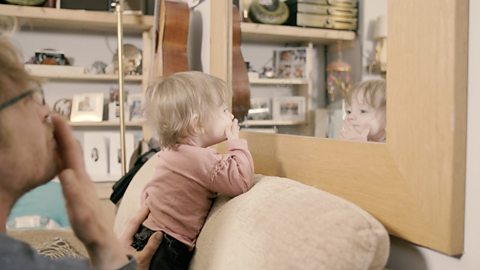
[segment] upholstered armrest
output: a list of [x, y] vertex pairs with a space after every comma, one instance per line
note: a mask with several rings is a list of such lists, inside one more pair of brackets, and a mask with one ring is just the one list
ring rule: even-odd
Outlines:
[[196, 250], [190, 269], [260, 269], [265, 270], [272, 269], [346, 269], [350, 270], [381, 269], [385, 266], [389, 252], [389, 238], [386, 230], [376, 219], [357, 206], [343, 199], [318, 189], [285, 178], [257, 176], [258, 183], [248, 192], [233, 199], [222, 197], [218, 198], [198, 238]]

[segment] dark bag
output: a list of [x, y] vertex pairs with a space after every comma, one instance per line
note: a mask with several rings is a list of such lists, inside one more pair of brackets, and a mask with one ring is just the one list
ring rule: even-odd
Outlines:
[[159, 147], [155, 147], [150, 149], [146, 152], [140, 155], [137, 159], [134, 164], [127, 173], [118, 180], [112, 187], [113, 191], [109, 199], [115, 204], [117, 204], [123, 196], [127, 189], [130, 183], [135, 175], [140, 169], [148, 160], [148, 159], [161, 149], [157, 148]]

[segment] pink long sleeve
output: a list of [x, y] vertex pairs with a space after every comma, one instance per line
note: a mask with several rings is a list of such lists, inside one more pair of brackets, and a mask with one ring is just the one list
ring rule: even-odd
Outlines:
[[157, 153], [158, 163], [153, 179], [144, 188], [143, 199], [151, 211], [143, 225], [153, 230], [161, 230], [167, 233], [188, 245], [193, 246], [209, 212], [213, 200], [218, 192], [230, 196], [236, 196], [249, 190], [253, 184], [254, 169], [252, 156], [248, 150], [247, 141], [243, 139], [237, 139], [227, 141], [228, 153], [220, 155], [211, 149], [187, 145], [179, 145], [176, 150], [165, 150]]

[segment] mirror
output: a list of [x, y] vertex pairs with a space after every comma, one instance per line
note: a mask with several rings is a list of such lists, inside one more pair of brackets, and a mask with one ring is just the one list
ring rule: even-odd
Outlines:
[[[461, 254], [463, 249], [466, 141], [467, 46], [468, 32], [468, 0], [404, 0], [400, 1], [388, 0], [388, 69], [387, 118], [389, 133], [386, 143], [362, 143], [297, 136], [248, 132], [241, 134], [247, 139], [254, 158], [257, 173], [287, 177], [322, 189], [352, 201], [372, 214], [383, 223], [391, 234], [412, 242], [450, 255]], [[211, 39], [210, 73], [231, 82], [229, 47], [232, 41], [228, 39], [231, 23], [231, 1], [211, 1], [211, 33], [215, 33]]]
[[[363, 104], [368, 110], [367, 114], [357, 113], [357, 95], [357, 91], [350, 91], [353, 97], [345, 99], [354, 103], [348, 112], [348, 121], [342, 121], [347, 115], [345, 108], [344, 97], [353, 84], [362, 80], [375, 79], [382, 79], [386, 73], [376, 66], [375, 50], [379, 50], [378, 59], [387, 50], [381, 50], [386, 31], [386, 20], [379, 20], [377, 28], [377, 17], [386, 18], [387, 6], [386, 1], [381, 0], [371, 1], [361, 1], [357, 5], [355, 0], [349, 0], [330, 6], [329, 10], [346, 20], [328, 25], [333, 29], [307, 28], [297, 31], [298, 27], [279, 25], [252, 23], [259, 21], [267, 21], [273, 18], [281, 20], [282, 6], [291, 5], [291, 11], [298, 10], [297, 14], [287, 19], [286, 24], [308, 24], [299, 15], [312, 16], [319, 21], [324, 17], [314, 17], [312, 10], [320, 13], [328, 11], [320, 9], [325, 5], [306, 3], [293, 4], [280, 2], [266, 9], [270, 1], [239, 0], [242, 18], [242, 53], [248, 67], [251, 93], [251, 110], [243, 124], [244, 130], [334, 138], [370, 141], [384, 141], [384, 137], [373, 127], [370, 137], [363, 134], [371, 125], [381, 126], [381, 133], [385, 131], [384, 103], [378, 105], [373, 101], [374, 109], [368, 104]], [[362, 21], [357, 21], [358, 10], [362, 10]], [[359, 33], [356, 37], [354, 31], [341, 31], [358, 28]], [[364, 87], [360, 92], [366, 91], [369, 95], [371, 87]], [[239, 73], [234, 71], [233, 79], [237, 77]], [[235, 56], [232, 61], [237, 66]], [[271, 16], [263, 16], [268, 12]], [[379, 111], [380, 119], [375, 111]], [[301, 12], [308, 9], [308, 13]], [[310, 31], [304, 35], [305, 30]]]

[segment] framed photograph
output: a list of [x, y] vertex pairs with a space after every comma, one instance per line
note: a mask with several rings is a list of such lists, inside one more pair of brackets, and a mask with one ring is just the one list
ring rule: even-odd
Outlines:
[[[108, 113], [108, 121], [117, 122], [119, 122], [120, 116], [120, 112], [119, 93], [119, 89], [117, 88], [110, 88], [109, 94]], [[126, 120], [127, 122], [130, 116], [129, 110], [129, 107], [126, 101], [126, 96], [128, 96], [129, 91], [130, 90], [126, 89], [124, 90], [125, 94], [124, 101], [125, 99], [124, 107]]]
[[305, 121], [306, 99], [302, 96], [291, 96], [287, 97], [273, 97], [273, 119], [278, 121], [282, 120], [301, 121]]
[[274, 63], [275, 73], [277, 78], [296, 78], [301, 79], [306, 78], [306, 47], [294, 47], [288, 48], [274, 50]]
[[[108, 105], [108, 121], [115, 122], [119, 122], [120, 116], [120, 105], [118, 101], [113, 101], [115, 102], [110, 102]], [[129, 107], [126, 102], [124, 106], [125, 112], [125, 116], [128, 120], [130, 114], [129, 111]]]
[[72, 104], [72, 108], [70, 120], [73, 122], [84, 122], [88, 121], [97, 122], [101, 122], [103, 118], [104, 98], [104, 93], [87, 93], [85, 94], [77, 94], [73, 96]]
[[96, 181], [104, 179], [109, 179], [107, 178], [108, 172], [108, 154], [107, 150], [108, 146], [108, 139], [103, 133], [95, 132], [84, 132], [83, 137], [83, 154], [85, 162], [86, 170], [92, 177]]
[[127, 100], [127, 102], [129, 110], [130, 115], [129, 118], [130, 121], [139, 121], [143, 120], [143, 109], [142, 107], [143, 103], [144, 95], [140, 93], [136, 93], [134, 94], [129, 94]]
[[272, 111], [271, 98], [265, 97], [258, 97], [254, 98], [250, 98], [250, 108], [248, 112], [247, 119], [250, 120], [271, 120], [272, 118]]

